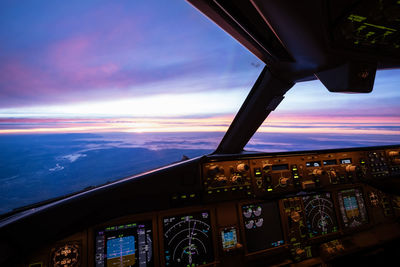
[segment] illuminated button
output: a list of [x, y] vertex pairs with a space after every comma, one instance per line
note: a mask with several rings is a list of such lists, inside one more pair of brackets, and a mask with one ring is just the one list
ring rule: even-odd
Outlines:
[[194, 198], [195, 196], [195, 194], [190, 194], [190, 198]]
[[181, 195], [182, 200], [183, 199], [186, 199], [188, 197], [185, 195]]
[[212, 191], [210, 190], [209, 189], [208, 194], [212, 194]]
[[267, 191], [270, 192], [274, 190], [272, 188], [268, 188]]

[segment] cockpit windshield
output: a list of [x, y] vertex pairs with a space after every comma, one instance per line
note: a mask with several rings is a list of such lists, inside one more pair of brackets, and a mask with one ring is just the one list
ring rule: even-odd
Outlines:
[[400, 70], [385, 70], [377, 72], [373, 92], [366, 94], [356, 94], [330, 93], [318, 80], [296, 84], [285, 96], [285, 98], [277, 108], [266, 120], [249, 142], [245, 149], [251, 151], [286, 151], [328, 149], [369, 146], [392, 145], [400, 143], [400, 108], [398, 104], [400, 100], [400, 92], [397, 87], [400, 82]]
[[[14, 1], [0, 1], [0, 122], [0, 214], [21, 207], [67, 195], [173, 163], [213, 152], [223, 136], [264, 66], [262, 62], [185, 1], [142, 0], [128, 1], [78, 1], [58, 2], [54, 1], [18, 3]], [[375, 90], [369, 95], [347, 95], [330, 93], [317, 81], [299, 83], [287, 93], [286, 98], [260, 129], [247, 146], [245, 150], [274, 151], [300, 150], [400, 143], [399, 91], [396, 87], [400, 82], [400, 71], [382, 71], [377, 74]]]
[[263, 67], [263, 63], [191, 6], [185, 1], [137, 0], [112, 2], [108, 1], [30, 2], [22, 5], [13, 1], [0, 1], [0, 112], [0, 214], [22, 206], [70, 194], [169, 164], [209, 153], [215, 149], [240, 106]]

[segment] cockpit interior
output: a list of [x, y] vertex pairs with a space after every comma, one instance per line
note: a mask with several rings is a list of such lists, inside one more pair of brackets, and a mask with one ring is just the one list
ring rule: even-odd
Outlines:
[[268, 116], [284, 99], [287, 92], [297, 83], [318, 79], [331, 93], [367, 94], [373, 91], [376, 70], [400, 68], [400, 1], [374, 0], [273, 1], [267, 0], [187, 0], [192, 5], [266, 64], [222, 140], [213, 153], [192, 159], [188, 159], [151, 171], [99, 186], [53, 201], [2, 215], [0, 222], [0, 266], [54, 267], [91, 266], [95, 267], [126, 266], [145, 267], [156, 266], [398, 266], [400, 249], [400, 145], [268, 153], [245, 151], [244, 147]]

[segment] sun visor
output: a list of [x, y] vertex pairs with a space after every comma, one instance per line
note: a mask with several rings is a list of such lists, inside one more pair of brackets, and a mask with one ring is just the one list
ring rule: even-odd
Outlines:
[[370, 93], [373, 89], [374, 81], [377, 68], [377, 63], [355, 61], [351, 61], [332, 69], [326, 70], [315, 74], [316, 76], [324, 85], [330, 92], [353, 93]]

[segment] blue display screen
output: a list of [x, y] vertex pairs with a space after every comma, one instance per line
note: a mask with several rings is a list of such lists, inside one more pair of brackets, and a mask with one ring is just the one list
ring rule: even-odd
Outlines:
[[231, 229], [226, 229], [222, 231], [222, 241], [223, 249], [227, 249], [235, 247], [237, 244], [237, 240], [236, 229], [234, 228], [229, 228]]
[[120, 237], [113, 239], [108, 240], [107, 243], [107, 257], [108, 259], [125, 256], [130, 255], [135, 253], [135, 237], [133, 236], [128, 236], [124, 237]]

